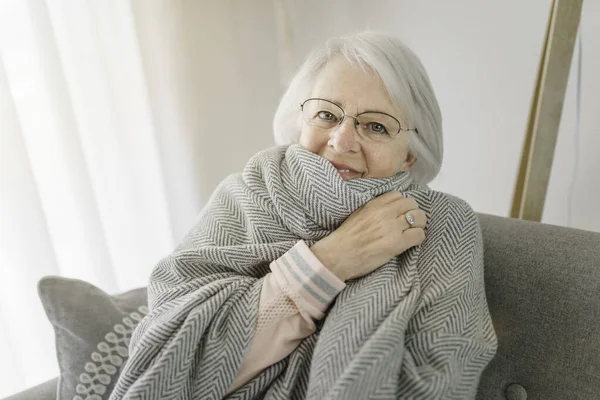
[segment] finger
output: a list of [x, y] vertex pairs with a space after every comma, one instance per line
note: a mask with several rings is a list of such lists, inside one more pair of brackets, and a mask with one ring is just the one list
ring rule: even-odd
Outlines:
[[[418, 209], [416, 210], [412, 210], [407, 212], [403, 214], [398, 215], [397, 218], [403, 230], [411, 228], [420, 228], [424, 229], [426, 227], [427, 219], [425, 214], [422, 210]], [[408, 213], [414, 218], [415, 222], [411, 225], [408, 221], [406, 217], [407, 213]]]
[[397, 191], [392, 191], [384, 194], [378, 197], [374, 200], [372, 201], [376, 201], [381, 205], [386, 205], [394, 202], [395, 201], [399, 200], [404, 198], [403, 194]]
[[423, 229], [419, 228], [411, 228], [404, 231], [402, 235], [404, 239], [407, 246], [407, 249], [416, 246], [421, 245], [425, 238], [425, 233]]
[[389, 208], [389, 212], [396, 216], [397, 215], [405, 214], [408, 212], [415, 210], [419, 210], [419, 206], [417, 202], [412, 198], [400, 198], [390, 203], [386, 206]]

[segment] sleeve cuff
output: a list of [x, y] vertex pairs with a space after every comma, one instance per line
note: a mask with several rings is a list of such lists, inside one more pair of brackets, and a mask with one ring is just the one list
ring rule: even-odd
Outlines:
[[299, 240], [291, 249], [278, 259], [272, 262], [270, 266], [279, 284], [283, 287], [289, 287], [292, 293], [291, 299], [296, 302], [299, 309], [305, 312], [315, 319], [321, 319], [328, 307], [338, 294], [345, 288], [346, 284], [322, 264], [319, 259], [315, 256], [303, 240]]

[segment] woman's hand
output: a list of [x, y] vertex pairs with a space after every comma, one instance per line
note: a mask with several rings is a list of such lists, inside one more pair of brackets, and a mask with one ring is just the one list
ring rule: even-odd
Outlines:
[[[404, 198], [400, 192], [389, 192], [370, 201], [350, 215], [338, 229], [312, 246], [311, 250], [320, 261], [337, 276], [342, 280], [354, 279], [368, 274], [381, 266], [395, 256], [401, 254], [408, 249], [421, 244], [425, 238], [426, 215], [420, 210], [416, 201], [410, 198]], [[405, 217], [408, 211], [415, 219], [414, 226], [410, 226]]]

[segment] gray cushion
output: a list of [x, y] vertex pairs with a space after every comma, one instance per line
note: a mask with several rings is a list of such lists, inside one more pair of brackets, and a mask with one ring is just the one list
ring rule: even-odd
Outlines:
[[478, 399], [489, 400], [534, 398], [539, 399], [600, 399], [600, 234], [545, 224], [483, 215], [479, 215], [484, 237], [486, 293], [489, 307], [499, 342], [498, 353], [483, 373], [480, 383]]
[[54, 378], [50, 380], [35, 386], [6, 398], [4, 400], [57, 400], [57, 392], [58, 378]]
[[128, 345], [134, 328], [148, 311], [146, 288], [135, 289], [118, 295], [112, 296], [89, 283], [80, 280], [51, 276], [41, 278], [38, 284], [38, 292], [47, 315], [54, 328], [56, 337], [56, 349], [60, 373], [58, 389], [60, 399], [79, 400], [87, 398], [95, 400], [108, 399], [123, 365], [128, 356]]

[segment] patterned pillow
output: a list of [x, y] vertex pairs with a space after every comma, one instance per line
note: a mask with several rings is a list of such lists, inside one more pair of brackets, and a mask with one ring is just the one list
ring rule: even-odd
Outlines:
[[110, 295], [91, 284], [80, 280], [54, 276], [49, 276], [41, 279], [38, 284], [38, 292], [47, 315], [55, 330], [57, 355], [60, 371], [58, 390], [59, 398], [66, 400], [99, 400], [108, 399], [123, 365], [128, 357], [128, 347], [133, 330], [148, 312], [146, 288], [140, 288], [116, 295]]

